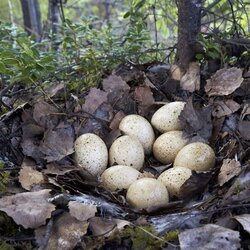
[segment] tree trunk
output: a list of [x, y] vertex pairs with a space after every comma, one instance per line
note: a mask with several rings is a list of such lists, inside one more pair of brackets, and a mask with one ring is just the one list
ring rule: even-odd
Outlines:
[[200, 49], [197, 43], [198, 35], [200, 31], [201, 25], [201, 16], [202, 0], [178, 0], [178, 36], [177, 53], [176, 60], [179, 66], [185, 71], [187, 70], [189, 63], [195, 59], [195, 54], [199, 51], [196, 51]]
[[56, 51], [58, 48], [57, 36], [59, 31], [60, 17], [60, 0], [48, 0], [48, 18], [50, 30], [52, 31], [52, 46]]
[[38, 0], [21, 0], [21, 2], [23, 17], [25, 29], [30, 35], [34, 35], [36, 41], [40, 41], [41, 35], [41, 17], [39, 4]]

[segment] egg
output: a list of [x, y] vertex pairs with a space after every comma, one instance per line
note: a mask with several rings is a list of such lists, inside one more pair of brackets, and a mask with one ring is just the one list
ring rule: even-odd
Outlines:
[[153, 129], [151, 125], [144, 117], [134, 114], [130, 115], [128, 115], [122, 119], [120, 123], [119, 128], [123, 133], [130, 136], [130, 137], [134, 137], [138, 139], [142, 145], [146, 154], [150, 154], [152, 150], [152, 146], [155, 139], [155, 135]]
[[98, 136], [94, 134], [90, 133], [87, 133], [82, 135], [77, 138], [74, 144], [76, 165], [82, 169], [85, 175], [91, 177], [89, 176], [95, 177], [99, 175], [106, 169], [108, 162], [108, 151], [106, 146], [103, 140]]
[[196, 143], [191, 143], [183, 147], [178, 153], [175, 159], [174, 163], [174, 167], [178, 166], [186, 167], [192, 170], [199, 171], [207, 171], [214, 167], [215, 163], [215, 154], [212, 148], [208, 145], [204, 143], [198, 142], [194, 142]]
[[156, 159], [160, 162], [164, 164], [166, 164], [173, 163], [176, 156], [179, 151], [187, 144], [187, 139], [182, 138], [182, 131], [169, 131], [159, 136], [156, 140], [153, 145], [153, 154]]
[[180, 114], [184, 107], [186, 103], [185, 102], [175, 101], [177, 102], [172, 102], [167, 104], [163, 106], [154, 113], [152, 117], [151, 122], [152, 126], [160, 132], [162, 133], [175, 130], [180, 130], [184, 129], [180, 122], [179, 117]]
[[189, 179], [192, 174], [192, 172], [189, 168], [181, 167], [173, 167], [175, 168], [171, 168], [163, 172], [158, 178], [158, 180], [162, 182], [166, 187], [169, 193], [170, 197], [176, 196], [177, 197], [179, 196], [181, 187], [185, 182], [185, 181]]
[[123, 189], [128, 189], [131, 184], [135, 181], [136, 181], [140, 173], [139, 171], [129, 166], [121, 165], [117, 165], [109, 168], [104, 171], [101, 176], [101, 182], [105, 189], [109, 191], [113, 191]]
[[139, 170], [143, 167], [144, 161], [144, 150], [140, 142], [136, 138], [128, 136], [127, 134], [116, 139], [111, 146], [109, 151], [109, 155], [110, 165], [114, 165], [112, 164], [116, 163], [119, 165], [124, 165], [132, 167], [138, 170]]
[[126, 198], [129, 204], [133, 207], [140, 210], [141, 209], [150, 209], [159, 207], [164, 206], [169, 203], [169, 196], [167, 188], [165, 187], [163, 183], [155, 179], [151, 178], [143, 178], [138, 180], [137, 180], [131, 184], [127, 191]]

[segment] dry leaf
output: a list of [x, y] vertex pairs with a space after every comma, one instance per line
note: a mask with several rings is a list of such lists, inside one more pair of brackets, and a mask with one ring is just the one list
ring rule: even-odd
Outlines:
[[194, 107], [192, 100], [192, 98], [189, 98], [184, 108], [179, 117], [180, 120], [184, 127], [184, 136], [191, 138], [193, 137], [192, 142], [196, 141], [200, 141], [207, 142], [210, 140], [212, 133], [212, 128], [213, 128], [211, 116], [212, 108], [211, 106], [204, 107], [202, 108], [198, 108]]
[[96, 111], [99, 106], [105, 102], [107, 102], [107, 99], [108, 93], [105, 92], [99, 89], [95, 88], [91, 88], [88, 94], [85, 99], [85, 103], [82, 105], [82, 109], [87, 112], [91, 114], [92, 114]]
[[45, 224], [47, 219], [51, 217], [51, 212], [55, 210], [55, 206], [47, 201], [48, 198], [50, 198], [50, 190], [45, 189], [40, 191], [34, 192], [27, 192], [18, 194], [11, 196], [6, 196], [0, 199], [0, 210], [6, 212], [16, 223], [21, 225], [25, 228], [36, 228], [40, 226]]
[[234, 177], [238, 175], [241, 171], [241, 166], [240, 162], [233, 159], [224, 159], [221, 167], [220, 172], [218, 176], [218, 182], [221, 187], [223, 185]]
[[115, 130], [119, 128], [119, 125], [122, 119], [126, 116], [123, 111], [118, 111], [120, 112], [117, 112], [113, 118], [113, 119], [110, 124], [110, 126], [109, 124], [110, 129]]
[[239, 232], [229, 229], [212, 224], [208, 224], [204, 226], [199, 228], [186, 230], [179, 234], [179, 238], [180, 246], [181, 250], [189, 250], [200, 249], [204, 250], [219, 249], [236, 250], [240, 248], [240, 237]]
[[29, 190], [31, 190], [32, 186], [36, 184], [39, 184], [44, 183], [45, 180], [43, 174], [40, 172], [32, 168], [35, 167], [35, 163], [32, 161], [25, 159], [22, 164], [21, 169], [19, 172], [19, 181], [24, 189]]
[[186, 90], [190, 92], [198, 91], [200, 88], [200, 68], [199, 64], [195, 62], [191, 62], [187, 71], [183, 77], [182, 77], [180, 81], [180, 85], [183, 90]]
[[219, 101], [215, 101], [214, 104], [214, 108], [212, 113], [214, 117], [221, 118], [221, 117], [229, 115], [239, 110], [240, 106], [238, 103], [230, 99], [231, 100]]
[[74, 201], [70, 201], [68, 205], [70, 214], [78, 220], [81, 221], [86, 221], [91, 218], [95, 216], [95, 214], [97, 211], [97, 209], [95, 205], [85, 204]]
[[242, 70], [238, 68], [234, 67], [227, 69], [226, 68], [218, 70], [214, 75], [212, 75], [211, 79], [208, 79], [205, 88], [206, 93], [210, 96], [221, 96], [228, 95], [234, 92], [240, 86], [243, 81], [242, 74]]
[[155, 103], [155, 102], [152, 91], [151, 91], [150, 87], [146, 86], [137, 86], [134, 92], [134, 97], [138, 104], [138, 114], [142, 116], [146, 116], [149, 114], [151, 106]]
[[74, 170], [78, 170], [80, 169], [76, 167], [71, 165], [67, 165], [65, 166], [60, 164], [60, 165], [54, 162], [52, 163], [50, 163], [46, 165], [46, 169], [44, 170], [43, 171], [44, 174], [60, 175], [64, 175], [69, 172]]
[[109, 233], [114, 230], [116, 226], [116, 222], [112, 220], [114, 219], [109, 219], [101, 217], [93, 217], [89, 219], [89, 229], [93, 232], [91, 233], [95, 236], [101, 235], [105, 235]]
[[54, 114], [59, 112], [58, 111], [54, 106], [53, 106], [43, 101], [40, 101], [34, 105], [33, 114], [33, 118], [37, 123], [39, 125], [44, 128], [53, 128], [57, 125], [58, 121], [58, 115]]
[[248, 232], [250, 235], [250, 214], [241, 214], [243, 215], [234, 216], [235, 219], [243, 226], [244, 230]]
[[184, 74], [183, 70], [177, 65], [175, 64], [173, 64], [170, 69], [172, 79], [180, 81]]
[[61, 128], [57, 128], [53, 130], [50, 130], [50, 129], [45, 132], [43, 140], [40, 146], [40, 151], [45, 155], [45, 159], [49, 162], [56, 161], [58, 161], [62, 159], [66, 156], [72, 154], [74, 151], [73, 147], [74, 141], [74, 132], [71, 126], [67, 126], [69, 127]]
[[86, 222], [79, 221], [68, 213], [64, 213], [63, 215], [58, 218], [52, 228], [52, 230], [48, 243], [44, 243], [44, 238], [46, 234], [46, 227], [42, 227], [35, 230], [36, 240], [40, 247], [42, 247], [46, 246], [45, 250], [69, 250], [73, 249], [80, 240], [82, 236], [83, 236], [87, 233], [88, 223], [88, 222], [84, 221]]
[[239, 121], [238, 125], [238, 129], [243, 139], [248, 140], [250, 140], [250, 121]]

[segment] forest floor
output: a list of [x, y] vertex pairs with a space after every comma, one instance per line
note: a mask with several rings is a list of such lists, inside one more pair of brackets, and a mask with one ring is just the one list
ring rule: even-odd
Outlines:
[[[151, 65], [122, 65], [102, 81], [99, 87], [90, 88], [88, 92], [79, 95], [69, 94], [62, 83], [56, 84], [45, 93], [31, 93], [23, 87], [11, 90], [17, 93], [11, 97], [3, 96], [2, 102], [7, 108], [10, 103], [14, 103], [15, 108], [5, 112], [0, 117], [0, 249], [160, 249], [225, 249], [249, 249], [250, 240], [250, 70], [233, 67], [224, 68], [210, 74], [206, 68], [201, 69], [194, 63], [180, 82], [175, 74], [170, 75], [168, 66], [163, 64]], [[108, 147], [121, 135], [119, 124], [122, 118], [129, 114], [139, 114], [150, 121], [155, 111], [167, 102], [185, 101], [186, 105], [180, 115], [184, 135], [191, 142], [201, 141], [211, 145], [217, 158], [215, 166], [211, 171], [201, 172], [193, 172], [192, 176], [183, 184], [180, 198], [171, 200], [166, 206], [142, 211], [136, 210], [127, 203], [125, 190], [114, 192], [106, 191], [98, 179], [89, 179], [84, 177], [74, 161], [74, 142], [79, 135], [86, 133], [93, 133], [101, 137]], [[161, 164], [151, 154], [145, 156], [144, 166], [142, 170], [143, 176], [156, 178], [164, 171], [172, 166]], [[156, 136], [161, 134], [155, 130]]]

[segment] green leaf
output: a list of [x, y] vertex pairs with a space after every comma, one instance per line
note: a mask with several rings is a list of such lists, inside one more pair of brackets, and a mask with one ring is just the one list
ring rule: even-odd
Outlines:
[[7, 70], [4, 63], [0, 62], [0, 73], [4, 73], [3, 74], [7, 72]]
[[131, 14], [131, 12], [129, 11], [127, 12], [123, 15], [124, 20], [125, 19], [128, 18]]

